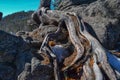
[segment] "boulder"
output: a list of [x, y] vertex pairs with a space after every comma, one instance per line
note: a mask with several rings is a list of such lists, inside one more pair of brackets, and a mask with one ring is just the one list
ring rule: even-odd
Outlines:
[[[52, 75], [53, 73], [53, 69], [50, 65], [46, 64], [43, 65], [41, 61], [43, 60], [43, 58], [40, 54], [36, 53], [38, 52], [36, 51], [40, 49], [30, 45], [33, 45], [29, 43], [31, 40], [27, 40], [27, 39], [31, 33], [31, 39], [32, 37], [34, 42], [39, 41], [43, 42], [42, 41], [42, 40], [43, 39], [39, 40], [39, 38], [34, 37], [37, 36], [42, 36], [40, 35], [32, 35], [33, 32], [36, 32], [34, 31], [29, 33], [29, 35], [24, 35], [27, 33], [21, 32], [21, 33], [19, 32], [17, 36], [0, 30], [0, 36], [1, 34], [0, 39], [0, 80], [18, 80], [16, 79], [21, 80], [53, 80], [53, 76]], [[45, 32], [44, 35], [48, 33], [46, 32]], [[40, 29], [36, 29], [37, 31]], [[47, 29], [48, 28], [44, 29], [47, 30]], [[39, 34], [39, 32], [36, 33]], [[7, 78], [6, 76], [7, 73]], [[49, 33], [49, 30], [48, 31]], [[40, 48], [40, 45], [39, 46]]]
[[14, 68], [9, 65], [11, 64], [8, 64], [0, 63], [0, 80], [15, 80], [15, 72]]
[[[15, 72], [14, 76], [12, 77], [15, 79], [10, 78], [12, 79], [9, 79], [10, 80], [16, 80], [17, 76], [22, 72], [24, 68], [26, 63], [28, 62], [28, 64], [31, 60], [32, 54], [31, 48], [32, 49], [21, 37], [18, 37], [14, 35], [7, 33], [3, 31], [0, 31], [0, 36], [1, 34], [0, 39], [0, 63], [4, 63], [2, 64], [0, 64], [0, 69], [2, 69], [5, 63], [6, 68], [4, 68], [4, 72], [9, 71], [6, 69], [13, 70], [9, 72]], [[1, 77], [2, 80], [8, 80], [8, 79], [3, 79], [5, 78]], [[12, 66], [12, 69], [9, 69], [9, 67], [11, 68]]]

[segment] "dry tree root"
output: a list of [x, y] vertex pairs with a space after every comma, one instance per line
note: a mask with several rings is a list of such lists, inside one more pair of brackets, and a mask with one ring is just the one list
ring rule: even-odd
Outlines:
[[[66, 69], [67, 69], [74, 66], [75, 63], [76, 65], [76, 63], [79, 59], [78, 65], [77, 63], [78, 67], [80, 64], [84, 64], [85, 60], [86, 61], [90, 54], [89, 55], [91, 48], [91, 47], [90, 43], [86, 37], [82, 34], [79, 32], [79, 24], [78, 20], [79, 22], [78, 16], [74, 13], [67, 13], [67, 17], [69, 18], [66, 19], [65, 23], [66, 21], [66, 26], [68, 24], [67, 28], [69, 33], [71, 34], [70, 37], [71, 41], [75, 47], [77, 51], [77, 54], [74, 60], [70, 65], [65, 68]], [[69, 22], [68, 20], [67, 22], [68, 19], [72, 21]], [[73, 32], [69, 30], [75, 30]], [[77, 34], [76, 35], [76, 36], [73, 35]], [[75, 39], [78, 38], [77, 40]], [[79, 46], [76, 46], [77, 45]]]
[[59, 70], [58, 61], [57, 57], [56, 59], [56, 55], [54, 55], [53, 51], [51, 49], [48, 45], [47, 43], [46, 45], [46, 40], [48, 36], [47, 36], [42, 44], [42, 46], [40, 50], [42, 54], [42, 51], [46, 53], [47, 53], [47, 54], [49, 57], [51, 64], [54, 69], [54, 72], [55, 80], [61, 80], [60, 75], [59, 71], [60, 72]]
[[71, 64], [64, 69], [62, 70], [65, 70], [72, 66], [74, 64], [79, 60], [77, 59], [80, 59], [84, 53], [84, 48], [80, 41], [80, 40], [77, 34], [76, 30], [74, 26], [74, 22], [73, 22], [71, 17], [69, 16], [65, 16], [65, 20], [64, 18], [65, 22], [65, 23], [67, 27], [69, 34], [70, 39], [73, 44], [74, 45], [77, 52], [77, 55]]
[[[50, 63], [53, 63], [54, 67], [55, 76], [55, 80], [62, 80], [59, 78], [61, 78], [59, 73], [61, 72], [58, 65], [60, 63], [57, 61], [57, 57], [56, 57], [51, 49], [48, 44], [49, 40], [53, 40], [58, 37], [61, 31], [61, 29], [63, 26], [64, 28], [63, 23], [65, 23], [68, 33], [69, 31], [69, 36], [70, 40], [74, 46], [76, 51], [77, 51], [77, 54], [73, 61], [67, 66], [63, 67], [62, 71], [64, 72], [69, 71], [74, 69], [78, 69], [81, 64], [82, 66], [83, 67], [79, 70], [77, 72], [79, 76], [80, 77], [76, 80], [102, 80], [110, 78], [108, 79], [112, 80], [116, 80], [116, 78], [115, 74], [113, 70], [109, 64], [107, 60], [107, 58], [106, 54], [110, 52], [103, 47], [102, 46], [97, 39], [94, 38], [87, 30], [87, 25], [86, 27], [83, 20], [78, 18], [78, 16], [74, 13], [70, 13], [70, 12], [68, 13], [62, 13], [61, 20], [59, 22], [58, 28], [56, 32], [48, 34], [45, 38], [42, 45], [41, 46], [40, 50], [46, 52], [50, 57], [53, 61]], [[46, 13], [46, 15], [49, 14], [55, 14], [54, 11], [52, 11], [48, 10]], [[55, 12], [59, 13], [59, 11], [55, 11]], [[107, 76], [103, 75], [106, 74]], [[66, 80], [68, 80], [67, 77]], [[91, 60], [92, 58], [92, 62]], [[100, 65], [102, 66], [99, 66]]]
[[[84, 24], [83, 20], [79, 21], [79, 20], [74, 13], [70, 14], [72, 13], [67, 13], [67, 15], [65, 15], [64, 19], [67, 26], [68, 32], [69, 32], [69, 36], [71, 41], [75, 47], [77, 51], [77, 54], [75, 58], [72, 63], [63, 70], [66, 70], [71, 67], [73, 67], [74, 63], [75, 65], [77, 61], [81, 64], [81, 63], [84, 64], [82, 65], [87, 67], [84, 67], [84, 69], [84, 73], [86, 69], [90, 69], [89, 66], [86, 65], [88, 62], [86, 58], [84, 58], [82, 59], [85, 61], [81, 62], [82, 61], [81, 57], [82, 58], [84, 54], [87, 58], [88, 54], [89, 54], [93, 56], [95, 53], [96, 57], [94, 57], [94, 60], [95, 62], [92, 68], [94, 72], [93, 74], [95, 74], [95, 78], [96, 80], [99, 79], [97, 80], [103, 79], [102, 72], [101, 74], [100, 68], [99, 68], [97, 63], [100, 63], [101, 65], [101, 67], [103, 71], [107, 76], [108, 78], [112, 80], [116, 80], [116, 78], [115, 74], [113, 70], [109, 64], [107, 60], [107, 56], [106, 55], [108, 52], [109, 51], [102, 47], [102, 46], [98, 41], [98, 40], [93, 37], [93, 36], [89, 34], [87, 30], [85, 25]], [[83, 40], [86, 40], [85, 44], [84, 42], [82, 43]], [[92, 49], [92, 53], [90, 52], [90, 48]], [[88, 78], [91, 76], [87, 77], [86, 75], [86, 78]], [[99, 74], [97, 73], [95, 72], [99, 72]], [[88, 41], [88, 45], [87, 43]], [[100, 76], [102, 77], [99, 77]]]
[[40, 51], [42, 54], [42, 50], [43, 51], [47, 53], [48, 56], [49, 54], [49, 57], [54, 68], [54, 72], [55, 80], [61, 80], [59, 67], [58, 64], [58, 62], [59, 64], [58, 59], [48, 44], [50, 40], [52, 40], [58, 37], [60, 32], [61, 32], [61, 28], [63, 23], [62, 19], [58, 26], [58, 28], [56, 32], [47, 34], [44, 40], [43, 41], [42, 45], [41, 46]]
[[[109, 51], [102, 47], [102, 46], [98, 41], [98, 40], [93, 37], [93, 36], [89, 34], [83, 21], [84, 20], [81, 20], [81, 24], [80, 29], [81, 33], [84, 34], [85, 37], [91, 42], [92, 50], [93, 53], [96, 54], [96, 55], [98, 59], [97, 59], [100, 64], [101, 64], [102, 68], [107, 75], [109, 79], [114, 80], [116, 80], [116, 78], [115, 74], [113, 70], [109, 64], [107, 60], [107, 56], [106, 55], [108, 52]], [[81, 28], [83, 27], [83, 32]]]

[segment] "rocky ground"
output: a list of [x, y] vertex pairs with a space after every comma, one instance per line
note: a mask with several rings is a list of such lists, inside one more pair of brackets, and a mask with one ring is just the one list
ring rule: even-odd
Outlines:
[[[53, 68], [49, 64], [49, 60], [47, 56], [48, 55], [42, 54], [40, 56], [39, 51], [40, 47], [43, 40], [46, 34], [52, 32], [56, 31], [57, 27], [56, 26], [46, 25], [41, 28], [37, 28], [32, 31], [20, 32], [18, 32], [15, 34], [14, 35], [1, 30], [0, 31], [0, 80], [54, 80], [53, 72]], [[119, 49], [120, 43], [120, 0], [63, 0], [57, 8], [58, 10], [65, 11], [75, 12], [83, 18], [86, 23], [89, 27], [89, 32], [99, 40], [104, 47], [110, 50], [112, 50]], [[75, 51], [73, 56], [72, 54], [68, 59], [66, 59], [64, 64], [66, 64], [70, 62], [74, 57], [76, 52]]]

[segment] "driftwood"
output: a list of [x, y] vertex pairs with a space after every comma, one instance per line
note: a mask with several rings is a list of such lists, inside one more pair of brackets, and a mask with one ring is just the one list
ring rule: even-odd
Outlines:
[[[114, 71], [111, 67], [108, 61], [107, 62], [107, 57], [106, 55], [110, 52], [102, 46], [99, 41], [95, 38], [87, 31], [87, 26], [83, 23], [85, 22], [74, 13], [69, 12], [63, 13], [62, 13], [59, 11], [55, 11], [47, 10], [44, 14], [48, 15], [51, 14], [54, 18], [54, 15], [56, 12], [59, 13], [58, 17], [60, 19], [59, 22], [58, 28], [56, 32], [47, 34], [41, 46], [40, 50], [41, 52], [43, 51], [48, 54], [51, 61], [51, 65], [53, 65], [54, 69], [55, 80], [62, 80], [61, 78], [61, 74], [59, 73], [68, 74], [67, 75], [68, 77], [65, 77], [65, 80], [69, 80], [70, 77], [69, 76], [68, 72], [74, 70], [75, 70], [76, 74], [79, 77], [70, 79], [73, 80], [107, 80], [105, 79], [113, 80], [117, 80]], [[60, 61], [59, 63], [58, 59], [54, 53], [51, 48], [48, 44], [48, 43], [50, 40], [54, 40], [58, 37], [61, 32], [62, 28], [64, 28], [66, 27], [67, 32], [68, 30], [70, 40], [74, 47], [77, 52], [77, 54], [73, 61], [67, 66], [60, 68], [59, 67]], [[81, 65], [81, 69], [80, 67]]]

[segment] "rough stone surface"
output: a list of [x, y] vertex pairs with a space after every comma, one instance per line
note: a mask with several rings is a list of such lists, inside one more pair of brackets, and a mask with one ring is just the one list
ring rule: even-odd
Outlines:
[[6, 64], [4, 63], [0, 63], [0, 80], [15, 80], [15, 76], [14, 78], [15, 72], [14, 67], [10, 66], [12, 65], [7, 63]]
[[[52, 72], [54, 72], [51, 70], [53, 70], [49, 65], [47, 66], [48, 65], [44, 66], [46, 65], [41, 65], [41, 61], [43, 60], [42, 56], [41, 56], [36, 53], [38, 49], [33, 48], [35, 47], [30, 46], [30, 44], [26, 41], [24, 37], [20, 36], [11, 35], [11, 34], [5, 32], [0, 30], [0, 36], [1, 34], [0, 39], [0, 80], [18, 80], [16, 79], [21, 80], [50, 80]], [[7, 74], [7, 78], [6, 76]], [[38, 58], [40, 59], [37, 59]]]
[[93, 2], [97, 0], [63, 0], [65, 1], [61, 1], [60, 0], [59, 5], [57, 8], [61, 10], [66, 9], [66, 8], [70, 9], [72, 5], [76, 6], [76, 5], [80, 6], [78, 5], [85, 4], [91, 4], [89, 3]]
[[[19, 31], [31, 31], [39, 26], [34, 25], [34, 23], [31, 19], [31, 13], [32, 15], [33, 11], [27, 11], [29, 12], [21, 11], [19, 12], [17, 12], [3, 17], [1, 21], [0, 22], [0, 30], [1, 30], [14, 34]], [[32, 22], [31, 24], [29, 23]]]

